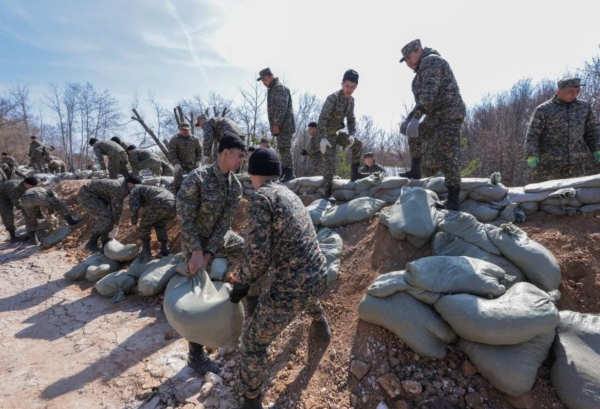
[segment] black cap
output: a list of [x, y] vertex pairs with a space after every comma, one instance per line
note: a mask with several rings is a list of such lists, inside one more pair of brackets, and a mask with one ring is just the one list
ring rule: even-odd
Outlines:
[[2, 152], [1, 155], [4, 156], [8, 156], [8, 153], [6, 152]]
[[24, 184], [25, 183], [29, 185], [35, 186], [39, 183], [37, 178], [32, 176], [28, 177], [27, 176], [24, 180]]
[[257, 148], [249, 158], [248, 173], [251, 175], [274, 176], [281, 176], [282, 171], [280, 159], [273, 149], [265, 148]]
[[142, 182], [142, 181], [139, 177], [130, 174], [130, 175], [125, 178], [125, 180], [127, 183], [136, 184], [141, 184]]
[[127, 151], [134, 150], [136, 149], [136, 146], [134, 145], [130, 145], [127, 147]]
[[355, 70], [351, 69], [348, 69], [344, 74], [343, 78], [343, 82], [347, 80], [355, 83], [358, 84], [359, 75]]
[[97, 142], [97, 139], [95, 138], [90, 138], [89, 141], [89, 145], [92, 146]]
[[190, 129], [190, 125], [186, 122], [182, 122], [179, 126], [180, 129]]
[[254, 147], [249, 147], [248, 150], [248, 152], [253, 152], [257, 149]]
[[257, 79], [257, 81], [260, 81], [263, 77], [268, 76], [272, 76], [273, 74], [270, 69], [271, 68], [265, 68], [259, 72], [259, 76]]
[[113, 136], [110, 140], [120, 144], [121, 142], [120, 138], [116, 136], [114, 138]]
[[234, 148], [240, 149], [245, 152], [246, 146], [242, 139], [238, 135], [231, 132], [226, 131], [224, 136], [220, 140], [218, 148], [218, 152], [221, 153], [225, 149], [236, 149]]
[[32, 139], [36, 139], [38, 138], [34, 135], [31, 135], [30, 138]]
[[315, 122], [310, 122], [308, 125], [308, 127], [312, 127], [316, 128], [317, 127], [317, 123]]

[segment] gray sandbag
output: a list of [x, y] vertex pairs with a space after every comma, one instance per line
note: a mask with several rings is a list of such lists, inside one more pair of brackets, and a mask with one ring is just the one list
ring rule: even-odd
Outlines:
[[323, 176], [314, 176], [310, 177], [303, 177], [297, 178], [295, 179], [296, 185], [297, 188], [302, 187], [313, 187], [317, 188], [321, 187], [324, 182]]
[[89, 170], [85, 170], [87, 171], [79, 171], [75, 173], [75, 177], [78, 179], [88, 179], [92, 177], [93, 171]]
[[204, 270], [200, 270], [197, 274], [191, 277], [176, 276], [172, 278], [167, 287], [163, 303], [164, 313], [171, 326], [186, 340], [213, 348], [236, 348], [242, 332], [244, 317], [244, 311], [242, 303], [235, 304], [229, 301], [229, 285], [222, 282], [212, 282]]
[[472, 199], [468, 199], [461, 203], [460, 207], [460, 211], [468, 213], [472, 215], [479, 221], [484, 223], [493, 221], [497, 218], [502, 208], [491, 203], [480, 202]]
[[541, 205], [562, 206], [566, 206], [578, 208], [582, 206], [582, 204], [576, 197], [576, 190], [572, 188], [565, 188], [551, 193], [547, 199], [543, 200], [540, 204]]
[[380, 275], [371, 285], [367, 290], [367, 294], [376, 297], [384, 298], [389, 296], [398, 292], [406, 292], [418, 300], [426, 304], [433, 305], [443, 296], [443, 294], [431, 292], [414, 287], [406, 282], [406, 271], [402, 270]]
[[322, 228], [317, 235], [317, 239], [320, 248], [327, 261], [327, 273], [329, 282], [337, 280], [341, 262], [341, 256], [343, 248], [343, 242], [341, 236], [333, 230], [326, 228]]
[[356, 186], [356, 182], [348, 179], [342, 179], [334, 178], [332, 182], [332, 189], [333, 191], [341, 189], [348, 190], [354, 190]]
[[368, 197], [366, 198], [359, 198], [338, 206], [335, 206], [327, 211], [320, 224], [325, 227], [338, 227], [362, 221], [373, 217], [386, 203], [384, 201]]
[[126, 261], [130, 261], [136, 258], [140, 248], [137, 244], [130, 244], [124, 245], [115, 239], [110, 239], [103, 249], [104, 253], [109, 259], [122, 262]]
[[153, 265], [159, 263], [160, 259], [153, 258], [147, 262], [143, 262], [139, 257], [132, 262], [127, 271], [127, 274], [137, 280], [143, 273]]
[[510, 187], [507, 194], [505, 198], [506, 201], [516, 203], [536, 202], [540, 202], [548, 198], [552, 192], [551, 191], [537, 192], [525, 192], [524, 187]]
[[170, 186], [173, 184], [174, 178], [173, 176], [161, 176], [160, 181], [160, 185], [163, 186]]
[[459, 338], [456, 345], [468, 355], [469, 359], [483, 376], [497, 389], [511, 396], [520, 396], [530, 391], [534, 385], [540, 366], [548, 356], [555, 336], [555, 330], [546, 334], [538, 336], [529, 341], [515, 345], [488, 345], [469, 341]]
[[577, 210], [580, 212], [581, 213], [590, 213], [599, 212], [600, 210], [600, 204], [591, 204], [583, 206]]
[[432, 307], [421, 302], [404, 292], [398, 292], [385, 298], [375, 297], [367, 294], [359, 304], [359, 319], [372, 324], [381, 326], [391, 331], [414, 351], [421, 356], [433, 359], [444, 359], [447, 352], [447, 345], [455, 340], [457, 334], [440, 317]]
[[180, 261], [176, 266], [176, 273], [181, 275], [183, 276], [187, 276], [187, 263], [184, 262], [186, 261]]
[[109, 274], [119, 270], [121, 263], [117, 261], [110, 260], [106, 261], [108, 262], [97, 265], [91, 265], [87, 267], [85, 277], [89, 282], [95, 282], [99, 280]]
[[369, 189], [374, 186], [379, 185], [383, 182], [383, 175], [378, 172], [372, 174], [367, 177], [360, 179], [356, 181], [355, 192], [357, 194], [364, 191]]
[[523, 282], [516, 284], [507, 290], [505, 294], [495, 299], [488, 299], [468, 294], [460, 294], [444, 296], [434, 304], [435, 309], [460, 337], [470, 341], [493, 345], [514, 345], [529, 341], [535, 337], [549, 333], [557, 326], [560, 319], [559, 313], [554, 303], [558, 292], [553, 292], [552, 296], [530, 283]]
[[504, 223], [510, 222], [515, 223], [524, 223], [526, 220], [526, 216], [525, 212], [521, 209], [519, 204], [515, 203], [509, 203], [500, 213], [498, 217], [493, 223], [497, 225]]
[[395, 204], [399, 198], [401, 194], [401, 191], [402, 187], [397, 187], [399, 188], [390, 189], [386, 189], [380, 190], [376, 193], [374, 195], [375, 198], [386, 201], [386, 203], [391, 204]]
[[552, 384], [560, 400], [570, 409], [587, 409], [600, 408], [600, 315], [584, 314], [571, 311], [560, 311], [561, 321], [557, 329], [557, 335], [553, 347], [555, 361], [551, 369], [551, 378]]
[[251, 180], [245, 180], [243, 181], [242, 182], [242, 187], [245, 189], [250, 189], [254, 190], [254, 188], [253, 184]]
[[481, 248], [489, 253], [497, 255], [502, 255], [501, 251], [491, 242], [486, 233], [484, 224], [477, 221], [475, 217], [467, 213], [444, 210], [437, 211], [437, 221], [438, 231], [444, 232], [458, 237]]
[[[461, 190], [459, 193], [459, 202], [461, 203], [468, 199], [468, 193], [470, 193], [466, 190]], [[443, 193], [438, 195], [441, 202], [447, 200], [448, 196], [448, 193]]]
[[578, 209], [573, 207], [556, 205], [540, 204], [539, 206], [539, 210], [553, 216], [572, 216], [577, 213]]
[[87, 268], [92, 265], [99, 265], [106, 261], [106, 262], [110, 261], [102, 254], [93, 254], [81, 263], [74, 266], [68, 271], [64, 275], [64, 277], [69, 279], [75, 281], [83, 280], [86, 275]]
[[502, 253], [502, 255], [514, 263], [525, 275], [530, 282], [545, 291], [549, 291], [556, 290], [560, 284], [561, 276], [561, 271], [558, 262], [551, 252], [540, 244], [528, 238], [527, 234], [512, 223], [503, 224], [498, 228], [487, 224], [485, 228], [489, 238]]
[[317, 191], [318, 187], [314, 186], [300, 186], [297, 193], [300, 195], [306, 195], [313, 194]]
[[405, 278], [408, 284], [420, 289], [432, 292], [453, 294], [458, 293], [464, 293], [494, 298], [506, 293], [505, 283], [513, 281], [515, 277], [507, 275], [503, 269], [489, 262], [464, 256], [429, 256], [407, 263]]
[[228, 269], [228, 262], [227, 258], [215, 258], [212, 263], [210, 274], [210, 279], [213, 280], [222, 281], [227, 273]]
[[596, 204], [600, 203], [600, 188], [581, 188], [576, 190], [576, 198], [583, 204]]
[[537, 202], [521, 202], [523, 203], [519, 203], [519, 207], [523, 212], [526, 216], [532, 215], [536, 213], [539, 209], [539, 203]]
[[47, 249], [59, 243], [69, 235], [72, 231], [71, 226], [60, 226], [42, 240], [42, 248]]
[[160, 182], [160, 177], [152, 177], [148, 178], [144, 178], [142, 181], [142, 184], [145, 185], [157, 186]]
[[309, 214], [314, 225], [317, 226], [320, 224], [322, 219], [329, 209], [333, 208], [333, 204], [328, 200], [324, 199], [320, 199], [315, 201], [305, 208]]
[[430, 190], [438, 194], [446, 193], [448, 192], [447, 188], [445, 184], [445, 177], [439, 177], [434, 176], [423, 180], [421, 186], [423, 189]]
[[135, 286], [136, 282], [135, 278], [127, 274], [127, 270], [121, 270], [121, 271], [110, 273], [97, 282], [94, 287], [101, 295], [108, 297], [112, 297], [111, 303], [121, 302], [125, 299], [125, 295]]
[[390, 233], [395, 239], [402, 240], [408, 240], [410, 244], [417, 248], [423, 247], [428, 242], [435, 232], [436, 228], [436, 211], [434, 201], [428, 191], [418, 187], [414, 188], [403, 186], [401, 189], [401, 194], [396, 204], [383, 210], [379, 217], [380, 222], [389, 228]]
[[554, 191], [565, 188], [600, 188], [600, 173], [595, 175], [565, 179], [554, 180], [526, 185], [524, 188], [524, 192], [533, 192]]
[[332, 195], [336, 200], [343, 201], [350, 201], [355, 198], [356, 195], [355, 190], [345, 189], [340, 189], [333, 191]]
[[396, 176], [388, 176], [383, 178], [381, 184], [373, 186], [369, 190], [369, 196], [375, 196], [375, 194], [381, 190], [390, 189], [395, 189], [400, 188], [408, 183], [409, 179], [404, 177]]
[[493, 185], [495, 184], [488, 184], [490, 185], [476, 187], [469, 192], [469, 198], [482, 202], [497, 202], [503, 200], [506, 196], [508, 192], [508, 188], [501, 184]]
[[461, 181], [461, 191], [467, 191], [467, 192], [478, 187], [485, 186], [486, 186], [492, 183], [491, 182], [489, 178], [462, 178]]
[[154, 264], [141, 275], [138, 281], [138, 290], [140, 295], [145, 296], [153, 296], [163, 292], [169, 281], [176, 272], [176, 267], [179, 260], [173, 254], [162, 258], [158, 263]]
[[505, 283], [506, 289], [519, 282], [526, 281], [526, 277], [520, 269], [509, 260], [501, 256], [489, 253], [474, 244], [469, 243], [458, 237], [444, 232], [438, 232], [434, 237], [432, 245], [432, 254], [442, 256], [464, 256], [486, 261], [502, 268], [507, 275], [515, 277], [513, 281]]

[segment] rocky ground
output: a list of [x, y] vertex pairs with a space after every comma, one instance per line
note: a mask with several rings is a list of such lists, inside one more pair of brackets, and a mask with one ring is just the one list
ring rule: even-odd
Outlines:
[[[63, 278], [63, 273], [87, 254], [80, 248], [87, 238], [89, 227], [84, 221], [65, 243], [45, 251], [23, 244], [0, 243], [0, 363], [4, 369], [0, 374], [0, 394], [3, 408], [138, 408], [236, 408], [241, 400], [237, 382], [239, 351], [211, 351], [212, 356], [222, 364], [222, 372], [199, 379], [185, 366], [186, 342], [172, 331], [163, 314], [161, 297], [147, 298], [132, 293], [123, 303], [113, 304], [93, 290], [91, 283], [74, 283]], [[305, 316], [295, 320], [271, 346], [269, 366], [265, 370], [269, 384], [263, 403], [274, 408], [358, 408], [375, 409], [382, 401], [391, 409], [418, 408], [564, 408], [553, 391], [548, 376], [551, 358], [541, 367], [533, 392], [519, 398], [510, 398], [494, 389], [460, 351], [452, 351], [442, 362], [421, 358], [403, 345], [394, 335], [383, 329], [358, 320], [357, 307], [367, 288], [378, 274], [401, 269], [407, 262], [430, 254], [429, 247], [418, 250], [403, 242], [396, 241], [374, 220], [337, 229], [345, 243], [339, 280], [333, 284], [323, 302], [333, 330], [333, 338], [329, 345], [319, 344], [308, 329], [310, 322]], [[559, 218], [536, 214], [523, 227], [532, 237], [553, 251], [563, 267], [562, 297], [559, 308], [584, 312], [600, 313], [600, 219], [592, 215]], [[74, 195], [83, 181], [67, 181], [56, 191], [76, 207]], [[233, 225], [238, 232], [244, 230], [246, 206], [244, 200]], [[134, 230], [123, 225], [118, 238], [124, 242], [136, 241]], [[173, 224], [170, 233], [174, 243], [180, 239]]]

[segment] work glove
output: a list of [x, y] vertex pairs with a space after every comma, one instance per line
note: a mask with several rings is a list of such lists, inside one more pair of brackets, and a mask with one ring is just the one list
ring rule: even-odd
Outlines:
[[200, 167], [201, 165], [201, 161], [197, 161], [196, 164], [196, 168]]
[[118, 232], [118, 228], [117, 227], [113, 228], [108, 234], [108, 237], [112, 239], [114, 239], [116, 236]]
[[180, 164], [176, 164], [174, 167], [174, 170], [176, 173], [180, 171], [181, 170], [181, 166]]
[[308, 154], [307, 150], [306, 149], [302, 149], [300, 152], [301, 155], [303, 156], [307, 156]]
[[419, 134], [418, 132], [419, 124], [419, 120], [415, 118], [411, 119], [407, 126], [406, 132], [406, 136], [409, 138], [417, 138]]
[[539, 157], [535, 156], [531, 156], [527, 157], [527, 165], [533, 168], [537, 167], [539, 163]]
[[409, 121], [408, 119], [404, 121], [401, 124], [400, 128], [400, 132], [402, 135], [406, 135], [408, 125]]
[[354, 143], [355, 138], [354, 137], [353, 135], [349, 135], [348, 140], [349, 142], [347, 148], [350, 148]]
[[596, 162], [600, 162], [600, 150], [593, 152], [593, 157]]
[[232, 303], [237, 304], [248, 294], [250, 287], [248, 284], [244, 284], [235, 282], [233, 284], [233, 288], [229, 295], [229, 298]]
[[332, 146], [329, 141], [325, 138], [321, 138], [320, 147], [321, 153], [324, 154], [326, 153], [327, 147], [332, 148]]

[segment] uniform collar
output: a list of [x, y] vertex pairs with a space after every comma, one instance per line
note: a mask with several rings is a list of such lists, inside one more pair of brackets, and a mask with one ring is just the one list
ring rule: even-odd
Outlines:
[[232, 179], [232, 172], [230, 172], [226, 175], [223, 174], [220, 170], [216, 161], [215, 161], [212, 166], [212, 170], [214, 173], [219, 183], [230, 183]]

